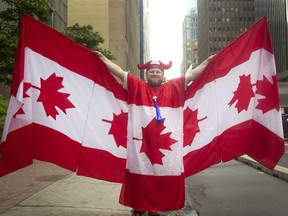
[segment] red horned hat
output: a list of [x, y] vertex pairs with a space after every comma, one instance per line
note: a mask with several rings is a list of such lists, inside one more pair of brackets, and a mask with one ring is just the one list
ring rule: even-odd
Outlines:
[[171, 68], [172, 64], [172, 60], [171, 62], [170, 60], [168, 64], [165, 64], [158, 60], [159, 61], [154, 61], [152, 60], [144, 64], [139, 64], [137, 65], [138, 69], [143, 70], [145, 69], [148, 70], [152, 68], [158, 68], [164, 72], [164, 70], [166, 70], [170, 68]]

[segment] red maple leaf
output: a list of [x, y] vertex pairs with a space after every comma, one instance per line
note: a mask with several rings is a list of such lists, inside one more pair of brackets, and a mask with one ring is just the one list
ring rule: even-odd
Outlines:
[[14, 117], [15, 119], [17, 114], [18, 115], [25, 114], [25, 113], [22, 107], [23, 107], [24, 104], [22, 104], [18, 111], [12, 116]]
[[239, 113], [245, 109], [247, 111], [251, 98], [255, 96], [255, 94], [252, 88], [254, 86], [251, 84], [250, 77], [250, 73], [248, 76], [244, 75], [240, 76], [240, 81], [238, 85], [238, 87], [236, 91], [234, 91], [234, 95], [230, 102], [229, 101], [229, 106], [230, 106], [236, 102], [235, 108], [236, 107], [238, 111], [238, 113]]
[[188, 107], [186, 108], [184, 112], [184, 147], [187, 146], [191, 145], [194, 138], [198, 132], [200, 132], [199, 126], [199, 122], [204, 120], [208, 117], [207, 116], [201, 119], [199, 119], [197, 118], [198, 114], [198, 109], [197, 109], [193, 111]]
[[29, 98], [30, 97], [26, 92], [32, 87], [31, 83], [28, 83], [24, 82], [23, 87], [23, 98]]
[[276, 96], [275, 92], [278, 92], [278, 88], [276, 84], [277, 83], [277, 79], [276, 76], [274, 76], [272, 77], [273, 83], [270, 83], [268, 79], [264, 76], [263, 80], [258, 80], [256, 84], [257, 90], [256, 89], [256, 94], [259, 94], [264, 96], [265, 97], [261, 99], [257, 99], [259, 103], [258, 104], [256, 107], [256, 109], [262, 110], [262, 113], [265, 113], [273, 109], [276, 109], [278, 112], [280, 109], [280, 104], [278, 98], [278, 93]]
[[113, 113], [113, 120], [111, 121], [107, 121], [109, 120], [102, 119], [102, 121], [106, 122], [111, 123], [111, 126], [108, 134], [110, 134], [114, 136], [114, 139], [116, 143], [117, 147], [122, 146], [125, 148], [127, 148], [127, 131], [128, 117], [128, 113], [124, 113], [121, 109], [121, 113], [118, 115], [117, 115]]
[[58, 115], [59, 114], [55, 107], [57, 107], [63, 111], [66, 115], [66, 109], [75, 107], [67, 98], [71, 95], [69, 94], [60, 92], [58, 91], [64, 87], [62, 84], [63, 78], [64, 77], [57, 77], [55, 73], [54, 73], [44, 81], [41, 77], [41, 86], [42, 87], [38, 88], [34, 86], [31, 86], [40, 90], [40, 94], [37, 100], [38, 102], [42, 102], [45, 111], [47, 116], [51, 116], [52, 118], [56, 119], [56, 115]]
[[[157, 164], [163, 165], [162, 159], [165, 155], [159, 150], [162, 149], [171, 150], [171, 145], [178, 142], [170, 137], [171, 133], [171, 132], [163, 134], [160, 133], [166, 128], [164, 125], [165, 118], [163, 122], [159, 123], [156, 122], [156, 119], [152, 119], [152, 120], [144, 129], [142, 126], [142, 136], [143, 134], [142, 145], [140, 150], [140, 154], [141, 152], [146, 154], [152, 164], [152, 165]], [[138, 138], [133, 138], [136, 139]]]
[[[26, 93], [32, 86], [31, 83], [28, 83], [24, 82], [23, 87], [23, 98], [27, 98], [31, 97]], [[15, 119], [17, 115], [25, 114], [24, 110], [23, 109], [23, 105], [25, 104], [22, 104], [18, 111], [12, 116], [14, 117]]]

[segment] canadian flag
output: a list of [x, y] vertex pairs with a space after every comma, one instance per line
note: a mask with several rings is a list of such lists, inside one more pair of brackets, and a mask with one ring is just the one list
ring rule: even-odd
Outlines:
[[273, 169], [285, 151], [281, 118], [278, 88], [273, 50], [268, 27], [267, 19], [263, 17], [249, 29], [219, 53], [217, 55], [208, 66], [202, 76], [188, 87], [187, 91], [184, 115], [184, 154], [185, 176], [191, 175], [221, 161], [225, 162], [238, 157], [244, 154], [248, 155], [267, 167]]
[[[121, 192], [120, 203], [135, 209], [156, 212], [173, 210], [183, 208], [185, 200], [183, 154], [183, 110], [185, 99], [185, 80], [184, 76], [178, 78], [156, 87], [150, 87], [143, 81], [129, 74], [127, 78], [128, 100], [128, 137], [126, 174]], [[161, 118], [157, 117], [156, 101], [160, 111]]]
[[[56, 31], [24, 14], [11, 92], [11, 96], [1, 145], [0, 176], [29, 165], [35, 159], [51, 162], [82, 175], [114, 182], [123, 183], [120, 202], [138, 209], [157, 211], [181, 208], [184, 204], [184, 178], [222, 161], [228, 161], [246, 153], [259, 162], [272, 169], [284, 153], [284, 143], [274, 57], [266, 18], [262, 19], [213, 58], [203, 74], [194, 82], [188, 86], [184, 94], [177, 95], [177, 91], [172, 92], [173, 98], [163, 101], [160, 93], [158, 99], [163, 122], [155, 124], [155, 105], [151, 99], [154, 95], [148, 94], [149, 98], [131, 97], [107, 70], [107, 68], [94, 52], [70, 40]], [[182, 88], [184, 78], [180, 81], [172, 81], [172, 89]], [[148, 143], [152, 143], [158, 135], [157, 145], [150, 148]], [[138, 194], [133, 200], [133, 192]], [[128, 80], [133, 78], [128, 74]]]
[[83, 175], [115, 182], [123, 182], [126, 160], [127, 107], [126, 92], [107, 70], [104, 64], [94, 52], [72, 41], [56, 31], [24, 14], [22, 21], [22, 26], [11, 90], [11, 96], [3, 134], [1, 146], [0, 175], [4, 175], [10, 172], [28, 165], [35, 159], [52, 162], [58, 165]]

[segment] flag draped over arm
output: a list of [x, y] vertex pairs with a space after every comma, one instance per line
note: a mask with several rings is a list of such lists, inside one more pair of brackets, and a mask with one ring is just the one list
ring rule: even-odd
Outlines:
[[284, 150], [283, 129], [282, 130], [279, 96], [275, 65], [273, 51], [266, 18], [264, 17], [219, 53], [208, 66], [200, 78], [191, 84], [187, 89], [186, 108], [184, 112], [184, 163], [186, 176], [191, 175], [221, 161], [225, 162], [238, 157], [244, 154], [248, 155], [267, 167], [273, 169], [283, 154]]
[[[11, 91], [11, 96], [1, 144], [0, 176], [31, 164], [33, 159], [52, 162], [67, 169], [78, 172], [79, 174], [122, 183], [124, 173], [126, 157], [126, 132], [127, 116], [126, 93], [118, 82], [111, 75], [103, 63], [94, 52], [72, 41], [58, 32], [28, 16], [24, 15], [22, 21], [21, 33], [17, 52], [17, 56]], [[123, 127], [116, 127], [120, 121]]]

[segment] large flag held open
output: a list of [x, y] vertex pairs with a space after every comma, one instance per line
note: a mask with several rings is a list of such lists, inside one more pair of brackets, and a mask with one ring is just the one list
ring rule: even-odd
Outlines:
[[[122, 87], [112, 76], [94, 52], [70, 40], [56, 31], [26, 15], [23, 18], [18, 52], [12, 86], [11, 97], [2, 140], [1, 150], [2, 158], [0, 164], [0, 174], [2, 175], [31, 164], [33, 159], [49, 161], [80, 174], [121, 183], [124, 175], [126, 156], [126, 132], [125, 125], [127, 118], [126, 94]], [[103, 161], [107, 162], [104, 167]]]
[[[94, 52], [70, 40], [56, 31], [24, 14], [11, 92], [11, 96], [0, 148], [2, 157], [0, 161], [0, 176], [29, 165], [36, 159], [51, 162], [82, 175], [114, 182], [124, 183], [125, 172], [136, 170], [135, 164], [126, 162], [129, 155], [127, 139], [128, 115], [127, 93], [109, 72], [104, 64]], [[284, 153], [283, 131], [281, 121], [279, 97], [273, 51], [266, 18], [262, 18], [248, 30], [214, 57], [202, 75], [194, 82], [187, 87], [185, 98], [184, 112], [180, 113], [184, 134], [183, 143], [172, 139], [173, 133], [165, 123], [155, 132], [163, 134], [171, 140], [171, 148], [165, 150], [160, 146], [158, 151], [161, 156], [152, 162], [146, 151], [138, 152], [142, 159], [147, 159], [147, 167], [156, 167], [162, 172], [156, 174], [168, 177], [178, 175], [187, 177], [221, 161], [225, 162], [246, 154], [272, 170]], [[179, 153], [183, 155], [176, 172], [171, 174], [171, 169], [166, 172], [164, 168], [169, 161], [179, 157]], [[159, 108], [163, 111], [168, 110], [164, 121], [169, 122], [169, 109], [174, 107]], [[148, 120], [146, 125], [141, 125], [143, 133], [150, 125]], [[162, 202], [166, 202], [170, 196], [166, 196]], [[139, 110], [147, 108], [139, 106]], [[162, 210], [160, 205], [157, 210]], [[145, 145], [139, 141], [139, 145]], [[142, 205], [140, 199], [138, 205]]]
[[268, 168], [273, 169], [285, 151], [283, 136], [283, 130], [281, 122], [280, 105], [273, 49], [268, 27], [267, 19], [263, 17], [249, 29], [219, 53], [207, 68], [205, 73], [198, 80], [188, 87], [186, 99], [187, 108], [184, 114], [184, 159], [186, 176], [196, 173], [212, 165], [221, 161], [225, 162], [242, 155], [246, 154]]

